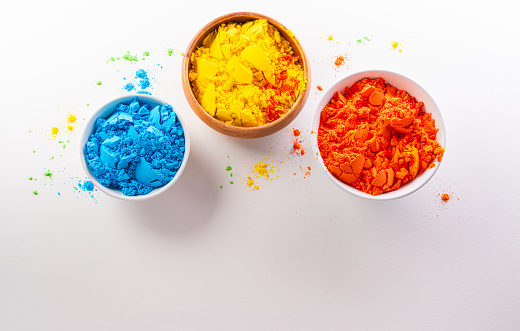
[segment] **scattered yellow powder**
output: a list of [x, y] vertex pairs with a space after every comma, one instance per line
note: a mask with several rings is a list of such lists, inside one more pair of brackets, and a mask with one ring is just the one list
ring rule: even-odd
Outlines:
[[327, 39], [327, 40], [332, 41], [333, 40], [333, 36], [331, 35], [329, 35]]
[[399, 44], [398, 42], [394, 42], [391, 44], [394, 50], [397, 49], [397, 48]]
[[306, 81], [302, 67], [289, 42], [283, 38], [278, 30], [264, 19], [259, 19], [241, 24], [231, 22], [220, 26], [205, 38], [202, 45], [190, 56], [191, 66], [189, 77], [194, 94], [200, 104], [210, 115], [227, 124], [247, 127], [260, 126], [273, 121], [284, 115], [294, 104], [301, 92], [305, 89]]
[[51, 130], [52, 134], [55, 135], [59, 132], [59, 129], [57, 127], [53, 127]]
[[269, 169], [268, 171], [269, 164], [267, 163], [257, 163], [255, 166], [255, 171], [261, 176], [269, 177]]
[[69, 123], [73, 123], [78, 119], [73, 115], [72, 114], [68, 116], [68, 121]]
[[73, 126], [69, 125], [68, 127], [67, 125], [67, 129], [70, 131], [73, 131], [74, 127], [73, 129]]

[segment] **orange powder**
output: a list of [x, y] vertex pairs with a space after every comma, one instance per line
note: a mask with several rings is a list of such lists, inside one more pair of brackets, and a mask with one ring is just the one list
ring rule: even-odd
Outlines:
[[343, 64], [345, 60], [343, 56], [338, 56], [335, 61], [334, 64], [339, 67], [340, 66]]
[[450, 196], [448, 194], [444, 193], [441, 197], [441, 199], [444, 201], [442, 202], [447, 202], [450, 198]]
[[346, 88], [344, 93], [336, 92], [330, 102], [322, 109], [318, 138], [318, 146], [325, 165], [332, 175], [349, 185], [371, 195], [378, 195], [384, 192], [393, 191], [422, 174], [427, 169], [435, 166], [434, 161], [440, 161], [445, 151], [436, 140], [437, 129], [430, 113], [426, 113], [422, 110], [423, 104], [405, 91], [385, 83], [383, 78], [372, 79], [366, 78]]

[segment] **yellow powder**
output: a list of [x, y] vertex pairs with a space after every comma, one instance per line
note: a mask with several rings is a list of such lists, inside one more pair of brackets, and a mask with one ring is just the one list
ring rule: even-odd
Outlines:
[[78, 119], [73, 115], [72, 114], [68, 116], [68, 121], [69, 123], [73, 123]]
[[56, 127], [53, 127], [51, 130], [52, 134], [56, 135], [59, 131], [60, 130]]
[[73, 129], [73, 126], [69, 126], [71, 125], [67, 126], [67, 127], [69, 131], [73, 131], [74, 127]]
[[225, 123], [237, 126], [259, 126], [273, 121], [282, 116], [291, 108], [300, 94], [305, 89], [306, 81], [302, 67], [289, 42], [282, 37], [276, 28], [263, 19], [242, 23], [231, 23], [223, 24], [204, 39], [203, 44], [190, 56], [191, 66], [189, 77], [195, 96], [203, 108], [212, 116]]
[[269, 172], [268, 168], [269, 164], [267, 163], [259, 163], [255, 165], [255, 171], [261, 176], [269, 177]]
[[391, 44], [394, 50], [398, 47], [399, 43], [398, 42], [394, 42]]

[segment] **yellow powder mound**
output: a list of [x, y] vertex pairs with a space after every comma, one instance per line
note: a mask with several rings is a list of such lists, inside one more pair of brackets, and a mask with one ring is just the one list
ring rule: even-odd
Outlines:
[[306, 85], [306, 78], [298, 59], [293, 53], [290, 43], [282, 37], [276, 28], [263, 19], [240, 24], [234, 23], [223, 24], [215, 31], [205, 38], [202, 45], [191, 56], [191, 66], [189, 77], [195, 95], [199, 103], [210, 115], [227, 124], [249, 127], [260, 126], [278, 119], [291, 108]]

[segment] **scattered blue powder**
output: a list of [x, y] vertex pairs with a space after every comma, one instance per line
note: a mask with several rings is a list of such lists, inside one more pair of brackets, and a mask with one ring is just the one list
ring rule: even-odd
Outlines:
[[128, 196], [143, 195], [165, 185], [174, 177], [182, 162], [184, 156], [185, 146], [184, 131], [171, 106], [167, 104], [153, 107], [136, 97], [130, 102], [117, 105], [113, 114], [108, 119], [98, 118], [95, 123], [95, 128], [85, 146], [85, 154], [88, 167], [103, 186], [113, 189], [120, 189], [122, 193]]
[[140, 79], [139, 85], [142, 90], [143, 90], [150, 86], [150, 83], [146, 71], [142, 69], [139, 69], [136, 73], [136, 77]]
[[92, 181], [86, 181], [83, 186], [84, 186], [84, 188], [88, 191], [92, 191], [94, 189], [94, 185]]
[[151, 93], [146, 89], [151, 88], [151, 84], [147, 71], [143, 69], [140, 69], [136, 71], [136, 73], [135, 78], [133, 82], [129, 82], [124, 85], [123, 88], [124, 89], [129, 92], [135, 90], [136, 93], [141, 94], [151, 95]]

